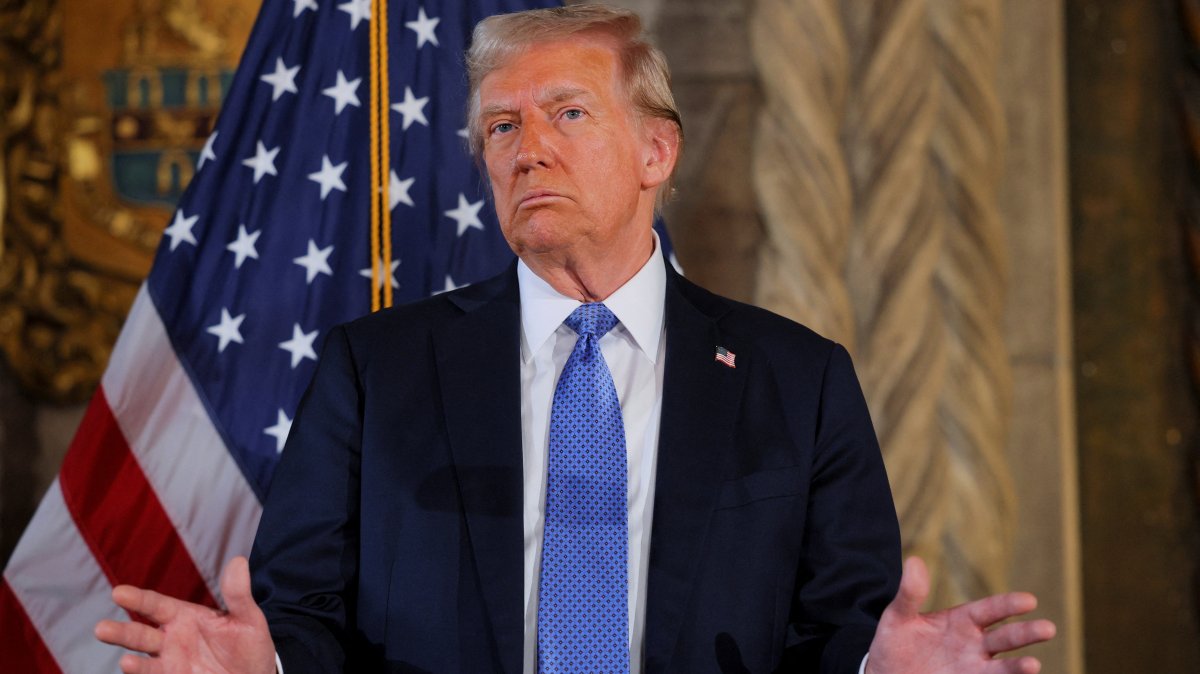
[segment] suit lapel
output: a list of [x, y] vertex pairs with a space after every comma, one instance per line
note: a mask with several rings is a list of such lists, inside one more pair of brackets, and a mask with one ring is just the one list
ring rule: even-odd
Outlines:
[[467, 523], [467, 529], [486, 609], [490, 616], [503, 669], [511, 674], [521, 671], [524, 633], [522, 605], [523, 574], [522, 467], [520, 408], [519, 296], [514, 265], [506, 275], [448, 297], [465, 312], [433, 335], [438, 374], [450, 447]]
[[709, 521], [727, 463], [724, 456], [732, 447], [735, 420], [743, 385], [743, 371], [727, 367], [715, 361], [715, 348], [722, 344], [715, 319], [726, 309], [710, 297], [703, 310], [684, 295], [685, 282], [668, 267], [666, 310], [667, 346], [650, 556], [644, 654], [648, 673], [666, 670], [687, 610], [706, 537]]

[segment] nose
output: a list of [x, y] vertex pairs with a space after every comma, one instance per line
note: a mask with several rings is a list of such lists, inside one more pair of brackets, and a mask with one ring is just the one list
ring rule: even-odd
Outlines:
[[540, 120], [531, 120], [522, 125], [520, 132], [520, 140], [515, 157], [515, 162], [518, 169], [524, 172], [539, 168], [550, 168], [554, 162], [554, 149], [550, 136], [551, 130], [548, 125]]

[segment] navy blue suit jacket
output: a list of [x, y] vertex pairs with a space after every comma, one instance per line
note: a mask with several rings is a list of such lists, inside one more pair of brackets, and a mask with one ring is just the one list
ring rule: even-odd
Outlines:
[[[265, 505], [251, 560], [255, 596], [266, 613], [286, 674], [317, 672], [521, 672], [523, 653], [522, 460], [519, 375], [519, 296], [514, 266], [497, 278], [352, 322], [329, 333], [313, 383], [303, 399]], [[879, 448], [846, 350], [788, 319], [708, 293], [669, 270], [666, 303], [666, 365], [647, 594], [644, 669], [647, 674], [774, 671], [855, 674], [880, 614], [899, 586], [899, 528]], [[736, 353], [736, 369], [714, 360], [717, 345]]]

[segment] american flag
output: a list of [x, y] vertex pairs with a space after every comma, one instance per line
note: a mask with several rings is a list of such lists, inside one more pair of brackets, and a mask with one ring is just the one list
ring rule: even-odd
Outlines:
[[736, 368], [735, 364], [736, 354], [721, 346], [716, 347], [715, 360], [731, 368]]
[[[371, 295], [370, 30], [381, 0], [265, 0], [215, 129], [197, 158], [197, 172], [164, 234], [151, 274], [139, 293], [104, 376], [59, 473], [14, 552], [0, 582], [0, 647], [5, 672], [116, 672], [120, 650], [95, 642], [91, 629], [100, 618], [127, 619], [108, 599], [114, 584], [129, 583], [216, 606], [219, 572], [230, 557], [248, 552], [279, 453], [329, 327], [369, 312]], [[393, 259], [379, 281], [390, 284], [398, 303], [464, 285], [496, 273], [511, 260], [463, 137], [466, 85], [462, 55], [475, 22], [490, 14], [554, 4], [551, 0], [394, 0], [388, 10], [391, 168], [389, 176]]]

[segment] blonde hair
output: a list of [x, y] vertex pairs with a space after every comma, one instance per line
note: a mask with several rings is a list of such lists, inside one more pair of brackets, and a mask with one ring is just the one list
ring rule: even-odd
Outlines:
[[681, 148], [683, 139], [682, 122], [670, 88], [670, 74], [664, 54], [644, 39], [642, 23], [638, 15], [630, 11], [593, 4], [586, 4], [495, 15], [484, 19], [474, 29], [471, 46], [465, 57], [469, 84], [467, 124], [470, 149], [477, 159], [482, 159], [483, 136], [480, 120], [479, 88], [484, 77], [530, 45], [558, 40], [582, 33], [597, 33], [614, 38], [621, 64], [624, 89], [636, 111], [646, 117], [666, 119], [675, 124]]

